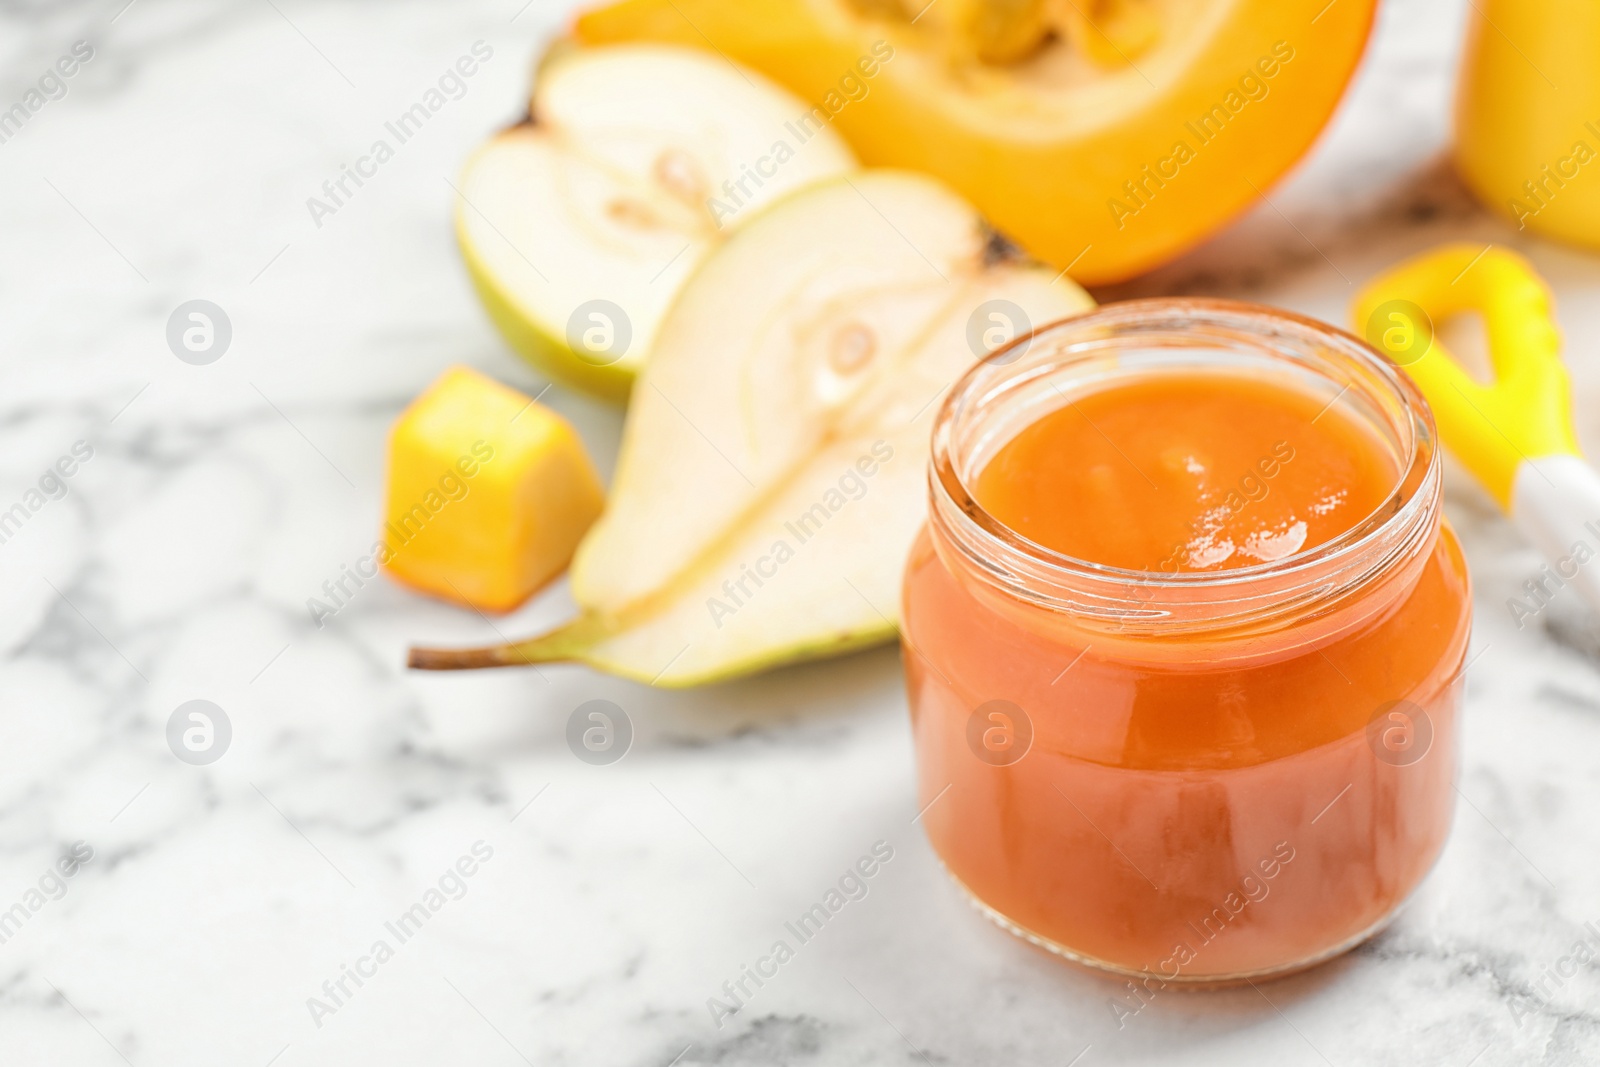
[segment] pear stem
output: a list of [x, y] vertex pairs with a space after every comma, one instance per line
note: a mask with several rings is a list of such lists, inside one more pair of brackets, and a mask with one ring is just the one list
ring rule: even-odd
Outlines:
[[528, 665], [532, 660], [514, 654], [515, 646], [495, 646], [491, 647], [453, 649], [414, 647], [408, 651], [407, 666], [414, 669], [429, 670], [460, 670]]
[[607, 623], [585, 614], [556, 629], [532, 638], [495, 646], [453, 649], [414, 647], [408, 651], [407, 666], [414, 669], [431, 670], [457, 670], [525, 666], [543, 663], [569, 661], [581, 657], [582, 653], [610, 632]]

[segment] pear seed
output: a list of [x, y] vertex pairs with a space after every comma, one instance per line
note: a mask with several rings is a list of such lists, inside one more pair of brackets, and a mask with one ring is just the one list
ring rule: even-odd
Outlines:
[[875, 335], [867, 326], [858, 322], [852, 322], [840, 328], [833, 339], [830, 363], [834, 370], [841, 375], [851, 374], [861, 369], [874, 356], [877, 346]]
[[608, 202], [606, 206], [606, 216], [619, 223], [644, 228], [652, 228], [660, 225], [661, 221], [650, 207], [641, 201], [619, 197]]
[[691, 206], [697, 206], [705, 201], [708, 185], [707, 180], [692, 156], [682, 149], [670, 148], [658, 155], [653, 168], [656, 180], [670, 193]]

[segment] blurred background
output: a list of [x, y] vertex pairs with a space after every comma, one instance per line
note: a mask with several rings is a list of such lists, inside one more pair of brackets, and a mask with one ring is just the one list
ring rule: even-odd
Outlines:
[[[561, 622], [573, 609], [561, 584], [494, 622], [374, 579], [319, 629], [304, 604], [370, 548], [380, 519], [385, 433], [398, 412], [449, 363], [465, 363], [533, 395], [549, 384], [509, 353], [471, 293], [451, 232], [455, 177], [474, 146], [524, 115], [533, 61], [572, 13], [557, 0], [0, 3], [0, 106], [9, 106], [81, 40], [93, 55], [0, 149], [0, 510], [81, 442], [91, 455], [0, 549], [0, 1057], [9, 1064], [621, 1063], [647, 1064], [1578, 1063], [1600, 1057], [1600, 978], [1590, 962], [1552, 982], [1549, 969], [1597, 924], [1600, 683], [1593, 660], [1514, 620], [1505, 605], [1541, 564], [1484, 493], [1452, 467], [1447, 499], [1477, 586], [1459, 813], [1441, 865], [1393, 929], [1343, 959], [1259, 992], [1168, 993], [1121, 1029], [1108, 1004], [1121, 987], [1071, 969], [991, 928], [943, 877], [918, 828], [899, 656], [894, 647], [697, 691], [659, 692], [573, 666], [429, 677], [403, 669], [408, 643], [484, 644]], [[1475, 204], [1447, 161], [1455, 71], [1468, 1], [1387, 0], [1352, 88], [1314, 150], [1259, 206], [1181, 260], [1095, 297], [1190, 293], [1260, 300], [1344, 325], [1355, 289], [1397, 259], [1447, 239], [1511, 248], [1526, 254], [1554, 288], [1583, 440], [1595, 445], [1600, 259], [1532, 236]], [[868, 888], [723, 1027], [705, 1006], [878, 841], [893, 851]], [[493, 58], [335, 214], [313, 221], [305, 203], [477, 41]], [[615, 702], [634, 724], [628, 758], [602, 767], [576, 760], [563, 734], [570, 711], [591, 698]], [[204, 366], [176, 360], [165, 335], [173, 310], [195, 299], [221, 308], [232, 332], [223, 356]], [[603, 472], [615, 459], [621, 412], [556, 385], [542, 399], [573, 421]], [[193, 699], [222, 709], [228, 742], [202, 766], [174, 758], [168, 719]], [[449, 901], [402, 941], [385, 930], [433, 891]]]

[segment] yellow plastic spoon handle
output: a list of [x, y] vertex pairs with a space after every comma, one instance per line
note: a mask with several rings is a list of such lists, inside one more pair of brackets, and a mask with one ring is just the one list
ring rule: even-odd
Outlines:
[[[1562, 340], [1551, 316], [1550, 290], [1522, 257], [1505, 250], [1452, 243], [1402, 263], [1365, 286], [1353, 305], [1356, 327], [1375, 347], [1407, 370], [1421, 388], [1435, 414], [1442, 441], [1509, 512], [1519, 465], [1542, 457], [1580, 454], [1571, 419], [1570, 385], [1559, 355]], [[1472, 310], [1483, 314], [1495, 381], [1482, 385], [1465, 372], [1435, 335], [1433, 324]]]
[[[1353, 307], [1356, 324], [1372, 345], [1409, 371], [1433, 408], [1443, 443], [1485, 485], [1551, 565], [1524, 585], [1530, 602], [1511, 601], [1519, 626], [1570, 580], [1590, 606], [1600, 612], [1600, 565], [1586, 565], [1600, 554], [1600, 474], [1581, 458], [1571, 419], [1570, 383], [1559, 357], [1560, 336], [1552, 320], [1550, 291], [1523, 258], [1507, 251], [1450, 244], [1407, 261], [1371, 282], [1358, 296]], [[1433, 324], [1469, 310], [1483, 313], [1495, 380], [1487, 386], [1471, 379], [1434, 335]]]

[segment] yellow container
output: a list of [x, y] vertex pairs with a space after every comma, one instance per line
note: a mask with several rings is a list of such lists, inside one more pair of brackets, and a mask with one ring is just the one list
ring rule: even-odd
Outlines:
[[1600, 58], [1600, 4], [1592, 0], [1473, 0], [1456, 104], [1456, 161], [1466, 182], [1482, 201], [1526, 229], [1570, 242], [1600, 249]]

